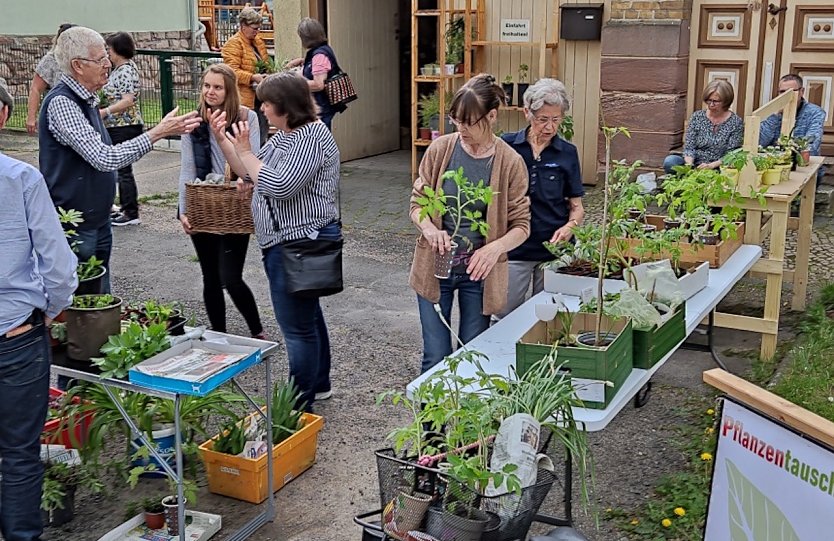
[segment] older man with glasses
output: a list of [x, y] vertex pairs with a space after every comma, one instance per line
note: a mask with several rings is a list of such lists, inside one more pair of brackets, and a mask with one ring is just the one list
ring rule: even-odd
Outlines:
[[[85, 261], [95, 255], [108, 268], [112, 245], [110, 214], [117, 180], [117, 170], [137, 161], [151, 150], [154, 142], [165, 137], [189, 133], [201, 123], [195, 111], [178, 117], [176, 109], [168, 114], [151, 130], [123, 143], [113, 146], [98, 111], [99, 99], [95, 93], [107, 83], [111, 64], [103, 37], [89, 28], [73, 27], [62, 33], [58, 38], [54, 49], [57, 62], [63, 73], [59, 83], [49, 92], [42, 105], [39, 120], [39, 167], [44, 174], [54, 206], [82, 212], [84, 221], [76, 227], [79, 259]], [[109, 269], [104, 281], [104, 292], [110, 292], [110, 273]]]
[[[0, 508], [0, 532], [6, 541], [38, 541], [43, 531], [40, 508], [44, 466], [40, 462], [40, 438], [48, 408], [51, 351], [47, 327], [50, 321], [69, 305], [77, 283], [76, 271], [77, 259], [66, 242], [42, 176], [34, 167], [0, 153], [0, 219], [4, 237], [0, 245], [0, 459], [2, 504]], [[0, 130], [11, 114], [13, 102], [4, 79], [0, 78]]]
[[[777, 91], [781, 94], [789, 90], [797, 91], [799, 99], [794, 129], [792, 135], [798, 137], [806, 137], [810, 139], [809, 148], [811, 156], [819, 156], [822, 141], [826, 112], [820, 107], [806, 100], [802, 78], [795, 74], [787, 74], [780, 78]], [[759, 145], [765, 147], [775, 145], [781, 133], [782, 114], [778, 113], [770, 116], [763, 121], [760, 126]], [[817, 182], [819, 182], [824, 174], [824, 168], [821, 167], [818, 172]]]

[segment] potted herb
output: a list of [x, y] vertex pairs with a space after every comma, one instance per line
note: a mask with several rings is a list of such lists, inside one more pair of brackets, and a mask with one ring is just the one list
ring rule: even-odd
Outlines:
[[810, 151], [809, 147], [812, 139], [811, 135], [806, 137], [786, 135], [781, 135], [778, 140], [778, 145], [782, 148], [790, 151], [792, 156], [792, 170], [799, 166], [805, 166], [809, 163], [810, 157]]
[[523, 107], [524, 103], [523, 101], [524, 95], [529, 87], [528, 79], [529, 69], [529, 65], [521, 63], [518, 67], [518, 90], [517, 103], [519, 107]]
[[777, 184], [781, 181], [782, 171], [775, 168], [778, 159], [771, 153], [764, 151], [753, 156], [753, 162], [757, 169], [757, 176], [760, 171], [761, 173], [761, 182], [765, 185], [773, 185]]
[[[450, 235], [452, 248], [449, 252], [442, 254], [436, 252], [435, 265], [435, 277], [442, 279], [448, 278], [452, 268], [453, 258], [458, 247], [457, 239], [464, 243], [470, 243], [468, 238], [459, 234], [461, 226], [466, 218], [472, 231], [477, 231], [486, 238], [489, 227], [486, 221], [486, 216], [481, 212], [470, 208], [477, 204], [482, 203], [488, 206], [492, 200], [493, 192], [491, 187], [484, 185], [484, 180], [479, 180], [477, 184], [472, 184], [464, 174], [463, 168], [459, 166], [458, 170], [445, 172], [441, 178], [441, 185], [436, 189], [426, 186], [423, 191], [423, 195], [416, 199], [421, 208], [419, 218], [422, 222], [427, 216], [440, 221], [444, 215], [448, 214], [453, 224], [453, 230]], [[443, 182], [451, 179], [457, 187], [457, 195], [447, 195], [442, 188]]]
[[43, 523], [50, 526], [57, 527], [71, 521], [74, 517], [74, 506], [75, 496], [79, 488], [84, 488], [92, 494], [96, 494], [102, 491], [103, 486], [94, 468], [83, 463], [70, 464], [65, 462], [57, 462], [47, 461], [45, 465], [43, 487], [41, 499], [41, 507], [44, 517]]
[[131, 519], [139, 512], [143, 513], [145, 525], [152, 530], [161, 530], [165, 525], [164, 505], [163, 507], [160, 497], [147, 497], [140, 500], [132, 502], [126, 507], [125, 515], [127, 519]]
[[[79, 261], [77, 272], [79, 283], [74, 295], [98, 294], [103, 292], [103, 279], [107, 269], [103, 266], [103, 262], [94, 256], [86, 261]], [[78, 225], [84, 222], [83, 216], [81, 212], [73, 209], [66, 210], [59, 206], [57, 209], [59, 220], [72, 250], [77, 253], [79, 244], [83, 241], [76, 240]]]
[[431, 139], [431, 126], [432, 120], [436, 118], [439, 114], [439, 96], [436, 91], [433, 93], [421, 96], [419, 103], [419, 108], [420, 122], [418, 138], [426, 141]]
[[120, 309], [122, 302], [120, 298], [107, 294], [97, 294], [93, 295], [79, 295], [74, 297], [72, 305], [66, 310], [67, 352], [68, 357], [77, 361], [88, 361], [98, 354], [101, 347], [108, 341], [109, 337], [120, 333]]
[[732, 184], [737, 184], [740, 172], [748, 162], [750, 153], [741, 148], [730, 151], [721, 158], [721, 165], [720, 172], [728, 177], [728, 178]]
[[465, 21], [463, 17], [458, 17], [451, 20], [447, 23], [445, 34], [445, 43], [446, 47], [445, 56], [445, 67], [446, 75], [453, 75], [456, 71], [456, 67], [462, 63], [464, 58], [465, 42]]
[[170, 342], [167, 330], [166, 323], [155, 323], [145, 327], [136, 322], [130, 322], [121, 333], [110, 336], [107, 341], [99, 350], [106, 356], [92, 359], [92, 363], [102, 371], [102, 377], [109, 378], [126, 379], [131, 368], [157, 354], [170, 348]]
[[[771, 169], [775, 162], [772, 157], [764, 154], [755, 153], [751, 155], [751, 159], [755, 167], [758, 185], [764, 184], [764, 173], [769, 169]], [[770, 178], [772, 181], [772, 176]]]

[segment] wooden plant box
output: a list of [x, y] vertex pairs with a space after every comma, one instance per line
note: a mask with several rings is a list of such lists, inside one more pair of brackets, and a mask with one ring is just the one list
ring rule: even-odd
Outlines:
[[633, 368], [649, 369], [653, 366], [686, 337], [685, 303], [681, 303], [676, 309], [672, 316], [660, 325], [648, 330], [633, 329]]
[[[267, 469], [267, 454], [253, 459], [213, 451], [213, 445], [218, 435], [199, 446], [201, 457], [205, 464], [210, 492], [257, 504], [263, 502], [268, 496]], [[303, 427], [287, 439], [273, 447], [273, 489], [277, 491], [312, 466], [316, 460], [317, 441], [318, 435], [323, 426], [323, 417], [306, 413], [302, 417]], [[247, 420], [258, 414], [254, 413], [247, 417]]]
[[[603, 316], [602, 331], [614, 331], [619, 334], [612, 344], [603, 347], [573, 346], [557, 346], [557, 362], [563, 365], [563, 369], [568, 371], [577, 395], [584, 403], [585, 407], [596, 409], [605, 409], [617, 393], [632, 371], [633, 338], [631, 320], [626, 318], [614, 319]], [[552, 349], [552, 337], [561, 331], [562, 327], [561, 321], [557, 318], [547, 322], [537, 321], [530, 330], [526, 332], [516, 344], [516, 369], [519, 375], [523, 374], [535, 363], [547, 355]], [[595, 314], [583, 313], [575, 313], [570, 334], [593, 330], [595, 327]]]
[[[745, 231], [745, 225], [742, 221], [737, 223], [736, 239], [728, 239], [715, 245], [697, 245], [686, 242], [679, 242], [682, 252], [680, 263], [698, 263], [706, 260], [712, 269], [721, 267], [738, 248], [742, 245]], [[641, 256], [633, 249], [641, 243], [638, 239], [620, 238], [628, 247], [624, 255], [637, 258]], [[644, 218], [647, 224], [655, 225], [659, 231], [665, 229], [664, 216], [648, 215]], [[670, 253], [657, 254], [656, 259], [669, 259]]]

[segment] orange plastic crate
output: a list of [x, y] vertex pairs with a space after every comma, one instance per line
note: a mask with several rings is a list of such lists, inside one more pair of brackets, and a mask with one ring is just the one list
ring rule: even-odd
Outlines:
[[[74, 448], [83, 446], [86, 442], [90, 426], [95, 412], [89, 412], [79, 417], [69, 418], [60, 418], [47, 421], [44, 426], [41, 440], [43, 443], [52, 444], [61, 444], [68, 448]], [[50, 401], [60, 398], [66, 393], [58, 389], [50, 387], [49, 392]], [[74, 405], [80, 403], [80, 399], [76, 396], [73, 400]]]
[[[267, 474], [267, 454], [251, 459], [212, 451], [217, 436], [199, 446], [200, 453], [205, 465], [210, 492], [257, 504], [262, 502], [268, 497]], [[294, 434], [273, 448], [273, 489], [277, 491], [312, 466], [316, 460], [318, 434], [323, 426], [323, 417], [311, 414], [303, 414], [302, 419], [303, 427]]]

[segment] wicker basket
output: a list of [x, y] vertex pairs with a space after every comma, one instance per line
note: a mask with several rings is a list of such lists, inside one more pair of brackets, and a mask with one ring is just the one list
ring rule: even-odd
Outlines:
[[231, 233], [250, 234], [254, 232], [254, 226], [251, 208], [251, 193], [246, 197], [242, 197], [235, 185], [227, 180], [225, 184], [198, 184], [186, 183], [186, 203], [187, 215], [193, 232], [225, 234]]

